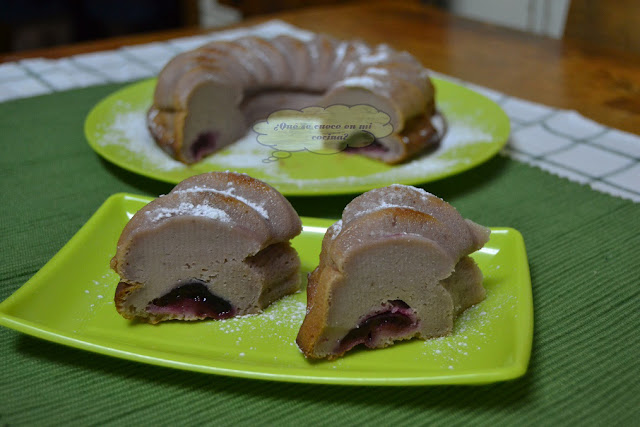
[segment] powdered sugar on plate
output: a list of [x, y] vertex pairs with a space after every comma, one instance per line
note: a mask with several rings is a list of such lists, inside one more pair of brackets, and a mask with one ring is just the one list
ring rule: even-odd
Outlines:
[[[175, 171], [188, 170], [188, 166], [172, 158], [156, 144], [147, 127], [146, 114], [148, 107], [135, 108], [123, 101], [116, 101], [114, 108], [121, 112], [116, 113], [111, 121], [100, 126], [94, 138], [97, 144], [102, 147], [116, 146], [124, 149], [148, 170]], [[265, 173], [273, 173], [277, 168], [276, 164], [263, 162], [271, 154], [270, 150], [257, 142], [256, 135], [251, 131], [244, 137], [223, 151], [202, 161], [199, 165], [206, 167], [210, 165], [211, 170], [219, 170], [230, 169], [234, 170], [253, 169], [259, 169]]]
[[211, 166], [213, 171], [214, 168], [222, 170], [227, 169], [239, 170], [250, 169], [256, 169], [268, 174], [277, 174], [278, 165], [275, 163], [266, 163], [265, 161], [271, 154], [271, 150], [257, 142], [257, 134], [250, 130], [245, 136], [231, 145], [221, 152], [208, 157], [202, 161], [203, 165]]
[[107, 123], [99, 128], [99, 133], [95, 138], [97, 144], [103, 147], [112, 146], [117, 146], [123, 148], [145, 165], [162, 171], [166, 171], [186, 167], [183, 164], [167, 155], [155, 142], [148, 131], [146, 123], [146, 109], [132, 109], [132, 105], [118, 100], [113, 107], [122, 112], [116, 114], [111, 122]]
[[[301, 178], [291, 173], [283, 164], [287, 159], [274, 162], [267, 161], [272, 155], [272, 150], [258, 143], [255, 132], [251, 131], [244, 137], [232, 145], [200, 162], [196, 170], [173, 159], [156, 144], [146, 126], [146, 107], [133, 108], [125, 102], [119, 100], [115, 106], [119, 111], [110, 122], [101, 126], [95, 137], [96, 144], [102, 147], [114, 146], [124, 149], [128, 153], [116, 154], [130, 164], [133, 159], [147, 170], [162, 174], [162, 172], [184, 172], [192, 175], [209, 170], [225, 170], [248, 171], [252, 176], [265, 180], [274, 185], [283, 184], [300, 188], [311, 187], [329, 188], [333, 187], [368, 186], [374, 187], [382, 183], [412, 181], [439, 175], [462, 164], [471, 163], [474, 159], [458, 152], [459, 148], [474, 144], [493, 143], [491, 129], [479, 127], [477, 123], [456, 119], [450, 121], [447, 132], [438, 149], [431, 153], [382, 171], [362, 176], [351, 176], [348, 169], [344, 169], [344, 175], [337, 177], [315, 177]], [[292, 152], [292, 157], [301, 154]]]
[[498, 283], [486, 289], [486, 296], [485, 300], [467, 309], [456, 319], [452, 335], [423, 341], [423, 351], [421, 356], [434, 360], [444, 369], [457, 369], [461, 363], [476, 357], [495, 345], [496, 341], [502, 337], [495, 335], [495, 324], [505, 321], [504, 316], [508, 313], [517, 319], [516, 308], [517, 299], [514, 295], [506, 293], [502, 288], [509, 285], [505, 283]]
[[480, 128], [477, 124], [457, 120], [449, 123], [449, 128], [440, 148], [433, 154], [437, 156], [445, 150], [449, 150], [453, 148], [473, 144], [484, 143], [492, 141], [492, 135], [488, 130]]
[[210, 323], [211, 327], [218, 329], [225, 334], [231, 334], [236, 335], [236, 345], [241, 345], [243, 334], [248, 334], [257, 335], [262, 339], [269, 338], [274, 339], [286, 347], [295, 346], [295, 337], [306, 314], [306, 303], [299, 301], [299, 294], [285, 296], [285, 297], [275, 302], [265, 309], [264, 313], [242, 316], [238, 316], [233, 318], [215, 321]]
[[[481, 350], [490, 338], [487, 336], [485, 331], [490, 330], [490, 324], [493, 319], [482, 309], [483, 302], [466, 310], [456, 321], [453, 334], [448, 336], [427, 340], [423, 342], [424, 350], [423, 355], [433, 357], [440, 361], [441, 368], [455, 369], [461, 359], [466, 358]], [[481, 311], [484, 315], [479, 315]]]

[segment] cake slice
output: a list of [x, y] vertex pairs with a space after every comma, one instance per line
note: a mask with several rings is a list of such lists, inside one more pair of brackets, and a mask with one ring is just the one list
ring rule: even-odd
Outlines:
[[370, 191], [356, 198], [344, 209], [342, 219], [329, 228], [323, 240], [319, 265], [309, 276], [307, 292], [307, 313], [297, 337], [298, 345], [307, 358], [335, 358], [361, 344], [371, 348], [387, 347], [396, 341], [414, 338], [426, 339], [451, 334], [456, 316], [485, 298], [485, 292], [482, 283], [482, 274], [476, 264], [468, 255], [482, 247], [488, 241], [490, 230], [465, 219], [450, 205], [425, 191], [412, 187], [393, 185]]
[[288, 241], [302, 231], [300, 219], [288, 201], [272, 187], [245, 174], [213, 172], [192, 177], [177, 185], [170, 193], [151, 202], [133, 216], [122, 232], [110, 267], [121, 277], [115, 295], [115, 305], [118, 312], [127, 319], [138, 319], [152, 323], [175, 319], [183, 320], [220, 319], [259, 312], [272, 302], [299, 289], [299, 257]]

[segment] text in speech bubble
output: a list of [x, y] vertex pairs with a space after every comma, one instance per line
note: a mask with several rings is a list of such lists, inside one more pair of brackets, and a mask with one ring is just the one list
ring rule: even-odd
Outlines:
[[253, 125], [253, 129], [258, 135], [257, 139], [259, 143], [272, 149], [274, 153], [264, 162], [270, 162], [289, 157], [295, 152], [307, 151], [319, 154], [334, 154], [349, 148], [355, 148], [364, 147], [372, 143], [376, 139], [385, 137], [391, 134], [393, 130], [389, 115], [369, 105], [357, 105], [353, 106], [339, 105], [334, 105], [327, 107], [307, 107], [301, 110], [282, 109], [271, 113], [266, 120], [260, 121]]

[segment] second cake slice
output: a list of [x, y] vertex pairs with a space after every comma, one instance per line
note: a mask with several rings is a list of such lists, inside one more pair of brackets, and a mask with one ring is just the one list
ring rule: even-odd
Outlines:
[[370, 191], [354, 199], [343, 211], [342, 219], [329, 228], [323, 240], [319, 266], [309, 275], [307, 313], [297, 338], [298, 346], [308, 358], [336, 358], [361, 343], [370, 348], [386, 347], [396, 341], [416, 337], [424, 339], [447, 335], [452, 332], [454, 320], [462, 311], [484, 299], [485, 293], [482, 283], [482, 275], [476, 264], [468, 255], [483, 246], [489, 238], [489, 230], [463, 218], [451, 205], [423, 190], [408, 186], [394, 185]]
[[243, 174], [213, 172], [192, 177], [177, 185], [170, 193], [155, 200], [136, 213], [122, 232], [111, 266], [122, 277], [116, 289], [115, 304], [118, 312], [127, 319], [136, 318], [153, 323], [171, 319], [194, 320], [209, 318], [219, 319], [259, 312], [273, 301], [298, 290], [300, 261], [297, 252], [289, 245], [289, 240], [301, 232], [301, 221], [289, 202], [278, 192], [267, 184]]

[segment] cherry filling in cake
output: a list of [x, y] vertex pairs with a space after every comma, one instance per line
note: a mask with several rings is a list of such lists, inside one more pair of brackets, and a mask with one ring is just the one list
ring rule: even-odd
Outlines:
[[407, 337], [419, 329], [419, 323], [415, 315], [415, 311], [408, 306], [404, 301], [398, 300], [386, 302], [382, 310], [367, 316], [339, 342], [337, 353], [343, 353], [360, 344], [373, 348], [377, 347], [380, 343], [389, 339], [399, 339]]
[[196, 140], [189, 149], [193, 158], [198, 161], [212, 153], [216, 150], [217, 135], [213, 132], [206, 132], [199, 135]]
[[212, 294], [203, 282], [194, 280], [172, 290], [163, 296], [155, 299], [151, 302], [147, 308], [149, 312], [157, 314], [163, 314], [184, 315], [185, 319], [194, 318], [203, 318], [224, 319], [233, 317], [235, 313], [235, 308], [226, 300]]

